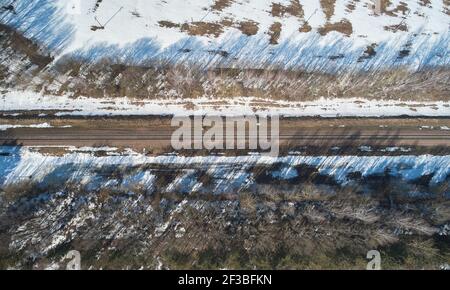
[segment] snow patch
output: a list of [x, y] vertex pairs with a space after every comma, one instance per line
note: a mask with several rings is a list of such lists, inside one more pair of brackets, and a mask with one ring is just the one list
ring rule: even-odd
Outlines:
[[[369, 117], [420, 116], [439, 117], [450, 116], [450, 101], [424, 101], [368, 100], [357, 98], [342, 99], [322, 98], [313, 101], [295, 102], [279, 101], [249, 97], [235, 98], [231, 101], [227, 99], [211, 99], [206, 97], [195, 99], [140, 100], [128, 98], [100, 98], [60, 96], [44, 95], [28, 91], [9, 91], [3, 94], [1, 112], [28, 110], [47, 111], [45, 110], [57, 111], [56, 116], [87, 116], [132, 115], [140, 116], [151, 115], [225, 115], [229, 116], [247, 114], [276, 114], [294, 117], [313, 116], [330, 117], [349, 117], [362, 116]], [[41, 124], [43, 128], [49, 124]]]
[[[74, 182], [91, 184], [98, 187], [97, 182], [106, 182], [103, 176], [96, 175], [101, 168], [111, 168], [119, 166], [123, 168], [137, 168], [144, 165], [157, 165], [172, 168], [184, 168], [184, 174], [179, 175], [170, 186], [174, 188], [189, 192], [198, 185], [194, 171], [198, 169], [207, 168], [207, 173], [216, 180], [214, 192], [220, 193], [235, 188], [245, 188], [253, 183], [251, 172], [252, 166], [281, 164], [281, 169], [276, 176], [280, 178], [294, 178], [297, 173], [295, 166], [306, 166], [316, 168], [321, 175], [326, 175], [333, 178], [338, 182], [344, 184], [350, 181], [349, 174], [360, 173], [363, 177], [372, 175], [383, 174], [388, 170], [390, 175], [406, 180], [415, 180], [425, 175], [432, 175], [431, 183], [436, 184], [444, 182], [450, 174], [450, 156], [419, 155], [389, 156], [289, 156], [283, 157], [253, 156], [248, 155], [235, 157], [217, 156], [198, 156], [194, 157], [174, 156], [161, 156], [151, 157], [141, 154], [97, 157], [91, 154], [77, 152], [65, 154], [64, 156], [51, 156], [31, 151], [27, 148], [1, 146], [0, 151], [0, 185], [5, 186], [16, 184], [25, 180], [30, 181], [43, 182], [52, 177], [61, 180], [69, 180]], [[147, 188], [151, 187], [155, 179], [153, 172], [149, 171], [137, 172], [123, 180], [122, 186], [133, 184], [143, 186]]]

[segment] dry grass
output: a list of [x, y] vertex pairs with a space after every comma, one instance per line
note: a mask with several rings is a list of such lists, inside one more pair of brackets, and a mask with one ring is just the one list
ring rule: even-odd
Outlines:
[[27, 58], [34, 64], [36, 64], [41, 70], [54, 60], [50, 57], [43, 54], [39, 46], [34, 43], [21, 35], [22, 34], [17, 33], [7, 26], [0, 24], [0, 32], [1, 38], [5, 38], [10, 41], [4, 42], [2, 40], [2, 46], [6, 46], [16, 52], [16, 53], [24, 55]]
[[[228, 98], [252, 96], [277, 100], [298, 101], [313, 100], [322, 97], [349, 98], [354, 97], [364, 97], [368, 99], [387, 99], [445, 101], [449, 99], [450, 91], [447, 85], [450, 80], [449, 70], [445, 68], [413, 72], [400, 68], [386, 71], [362, 72], [343, 72], [335, 75], [317, 72], [309, 73], [299, 70], [294, 71], [279, 69], [275, 66], [264, 69], [244, 69], [214, 68], [207, 70], [189, 63], [173, 65], [161, 62], [149, 62], [141, 66], [118, 64], [115, 60], [104, 59], [95, 63], [89, 63], [82, 60], [66, 58], [61, 60], [49, 69], [41, 70], [53, 60], [46, 56], [33, 43], [1, 26], [6, 34], [12, 34], [12, 47], [7, 47], [12, 51], [21, 53], [39, 68], [32, 73], [16, 73], [12, 78], [7, 67], [0, 67], [1, 85], [6, 88], [11, 87], [36, 91], [51, 95], [60, 95], [69, 93], [74, 96], [107, 97], [127, 97], [141, 99], [161, 99], [170, 96], [176, 98], [197, 98], [206, 96], [212, 98]], [[253, 22], [234, 23], [232, 19], [226, 19], [221, 22], [213, 24], [204, 22], [185, 23], [179, 27], [191, 34], [219, 36], [226, 27], [236, 27], [248, 35], [253, 35], [258, 32], [258, 24]], [[328, 23], [318, 31], [324, 35], [332, 31], [338, 31], [347, 35], [352, 34], [352, 26], [347, 20], [336, 23]], [[270, 43], [275, 45], [278, 41], [282, 30], [280, 22], [274, 22], [268, 33]], [[235, 66], [230, 53], [224, 50], [204, 51], [230, 61], [229, 67]], [[376, 55], [376, 45], [372, 44], [359, 58], [360, 63]], [[168, 22], [160, 22], [161, 26], [177, 28], [179, 24]], [[407, 46], [399, 53], [399, 57], [406, 56], [409, 52]], [[308, 32], [311, 28], [306, 22], [301, 31]], [[330, 56], [331, 61], [344, 55]]]
[[193, 36], [211, 36], [218, 37], [224, 32], [225, 28], [233, 27], [239, 30], [244, 34], [248, 36], [252, 36], [257, 34], [259, 29], [259, 25], [257, 22], [249, 20], [247, 21], [235, 22], [231, 19], [225, 18], [218, 22], [193, 22], [181, 24], [174, 23], [169, 21], [159, 21], [159, 26], [167, 28], [180, 28], [181, 31]]
[[330, 20], [333, 15], [334, 15], [335, 9], [336, 0], [320, 0], [320, 3], [323, 10], [328, 21], [329, 20]]
[[358, 0], [354, 0], [356, 1], [349, 1], [346, 5], [346, 9], [347, 7], [346, 11], [350, 13], [351, 12], [355, 10], [356, 8], [356, 2], [358, 2]]
[[160, 21], [157, 23], [161, 26], [159, 27], [172, 28], [178, 28], [181, 26], [178, 24], [174, 23], [170, 21]]
[[215, 0], [214, 4], [211, 7], [212, 10], [221, 11], [231, 6], [235, 1], [233, 0]]
[[269, 30], [270, 42], [270, 44], [274, 45], [278, 44], [278, 41], [281, 34], [282, 29], [282, 25], [280, 22], [276, 22], [272, 24]]
[[336, 31], [341, 33], [347, 36], [350, 36], [353, 32], [353, 28], [351, 22], [345, 19], [344, 19], [339, 22], [333, 23], [327, 23], [323, 26], [318, 29], [319, 34], [324, 35], [325, 35], [332, 31]]
[[258, 25], [260, 25], [256, 22], [252, 21], [243, 21], [245, 22], [240, 22], [237, 26], [238, 29], [244, 34], [248, 36], [256, 35], [257, 34], [259, 29]]
[[249, 214], [254, 214], [256, 213], [257, 205], [257, 200], [253, 194], [251, 193], [241, 193], [243, 194], [239, 194], [239, 200], [241, 209]]
[[404, 32], [408, 31], [408, 26], [406, 24], [402, 23], [400, 23], [400, 24], [388, 26], [384, 26], [384, 30], [394, 32], [400, 31], [404, 31]]
[[[35, 90], [57, 95], [68, 93], [78, 96], [103, 97], [121, 97], [126, 96], [139, 99], [156, 99], [167, 98], [168, 91], [175, 98], [196, 98], [206, 96], [214, 99], [252, 96], [262, 98], [277, 100], [300, 101], [312, 100], [322, 97], [344, 98], [359, 97], [370, 99], [420, 100], [424, 101], [449, 100], [450, 90], [445, 84], [450, 81], [450, 72], [446, 69], [425, 70], [416, 72], [400, 69], [372, 72], [352, 72], [336, 74], [314, 73], [271, 69], [261, 70], [224, 68], [207, 70], [185, 65], [168, 66], [163, 64], [154, 64], [147, 66], [130, 66], [113, 64], [109, 61], [86, 65], [73, 60], [70, 60], [57, 64], [55, 72], [42, 74], [39, 82], [34, 82]], [[376, 54], [376, 45], [368, 46], [358, 61], [362, 62]], [[279, 25], [274, 24], [273, 32], [270, 36], [274, 43], [277, 38]], [[70, 78], [61, 83], [57, 83], [56, 75], [70, 75]], [[225, 58], [229, 57], [227, 51], [210, 51]], [[29, 86], [30, 81], [23, 75], [23, 85]], [[58, 84], [56, 91], [53, 84]]]
[[445, 0], [443, 1], [444, 7], [444, 12], [448, 15], [450, 16], [450, 0]]
[[192, 36], [210, 36], [219, 37], [223, 32], [223, 25], [219, 23], [203, 22], [194, 22], [190, 23], [185, 23], [181, 25], [181, 31], [185, 32]]
[[303, 33], [307, 33], [311, 31], [312, 29], [313, 28], [309, 25], [310, 24], [306, 22], [300, 27], [299, 31]]
[[[41, 265], [59, 258], [55, 253], [66, 252], [66, 243], [51, 252], [42, 251], [51, 241], [48, 237], [57, 231], [66, 234], [68, 243], [82, 253], [84, 265], [91, 265], [95, 268], [113, 269], [127, 266], [138, 269], [143, 265], [151, 267], [156, 256], [170, 269], [220, 269], [365, 269], [367, 264], [366, 255], [369, 249], [377, 249], [382, 253], [382, 269], [434, 269], [447, 262], [450, 256], [447, 237], [436, 235], [436, 227], [449, 222], [448, 201], [442, 196], [434, 195], [424, 199], [405, 199], [395, 193], [397, 180], [387, 182], [378, 179], [377, 184], [366, 184], [366, 189], [373, 188], [371, 193], [361, 194], [361, 187], [355, 184], [339, 187], [313, 183], [279, 184], [268, 181], [242, 192], [232, 192], [226, 195], [212, 193], [196, 194], [167, 193], [163, 190], [180, 174], [185, 174], [180, 169], [152, 168], [152, 174], [156, 175], [156, 187], [150, 191], [138, 186], [129, 188], [113, 187], [87, 191], [79, 184], [72, 183], [38, 186], [26, 180], [19, 186], [0, 189], [0, 197], [3, 201], [0, 211], [4, 231], [0, 232], [0, 239], [9, 242], [0, 244], [0, 269], [12, 265], [27, 266], [17, 262], [24, 261], [36, 252], [43, 253], [32, 260]], [[98, 173], [116, 180], [124, 180], [128, 176], [150, 169], [144, 166], [135, 168], [99, 169]], [[23, 251], [17, 252], [12, 261], [4, 257], [16, 249], [8, 246], [12, 240], [23, 242]], [[155, 235], [156, 225], [168, 224], [163, 234]], [[125, 236], [117, 234], [118, 227], [130, 229]], [[200, 178], [206, 184], [212, 183], [210, 176]], [[184, 235], [176, 237], [177, 229], [183, 227]], [[386, 191], [386, 195], [376, 194], [376, 187]], [[77, 218], [94, 214], [96, 219]], [[44, 193], [49, 199], [36, 198]], [[385, 201], [392, 196], [392, 202]]]
[[[393, 17], [399, 16], [399, 14], [404, 15], [408, 14], [409, 10], [407, 2], [401, 1], [397, 6], [393, 6], [393, 2], [390, 0], [381, 0], [380, 3], [381, 4], [380, 9], [382, 14], [386, 14]], [[420, 0], [419, 4], [423, 5], [427, 0], [424, 1]]]
[[303, 18], [304, 16], [304, 12], [303, 7], [300, 3], [299, 0], [291, 0], [289, 5], [285, 6], [279, 3], [272, 3], [272, 6], [271, 15], [275, 17], [283, 17], [287, 15], [295, 16], [296, 17]]

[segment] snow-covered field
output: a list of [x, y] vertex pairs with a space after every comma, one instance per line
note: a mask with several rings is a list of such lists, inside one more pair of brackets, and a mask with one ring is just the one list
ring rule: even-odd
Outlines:
[[350, 174], [360, 173], [362, 177], [367, 177], [389, 173], [389, 175], [407, 181], [413, 181], [425, 176], [431, 176], [431, 184], [439, 184], [446, 181], [450, 174], [450, 156], [434, 156], [430, 155], [414, 156], [303, 156], [270, 157], [257, 155], [252, 155], [236, 157], [214, 156], [208, 156], [186, 157], [174, 155], [166, 155], [154, 157], [150, 157], [130, 151], [126, 154], [98, 157], [91, 153], [78, 152], [70, 153], [60, 156], [53, 156], [32, 151], [26, 147], [0, 147], [0, 184], [4, 186], [19, 184], [24, 181], [43, 182], [73, 182], [98, 189], [103, 186], [120, 186], [117, 180], [110, 180], [101, 172], [110, 168], [120, 168], [124, 174], [128, 174], [121, 182], [122, 186], [138, 185], [151, 187], [158, 169], [132, 170], [144, 166], [153, 166], [162, 165], [175, 171], [180, 169], [185, 173], [178, 176], [168, 188], [179, 188], [183, 192], [192, 192], [201, 185], [195, 178], [196, 170], [205, 170], [210, 175], [220, 179], [216, 185], [215, 192], [223, 192], [231, 186], [238, 188], [244, 188], [253, 182], [251, 168], [258, 165], [277, 165], [279, 170], [271, 172], [274, 178], [289, 179], [297, 177], [299, 173], [297, 166], [305, 166], [316, 168], [321, 175], [328, 176], [340, 183], [345, 184], [351, 180]]
[[[37, 74], [30, 68], [37, 67], [25, 52], [34, 47], [28, 47], [15, 59], [10, 57], [14, 52], [5, 53], [2, 63], [7, 72], [1, 85], [8, 88], [0, 94], [0, 111], [17, 113], [28, 110], [54, 110], [59, 115], [154, 115], [217, 114], [230, 115], [268, 112], [288, 116], [315, 116], [332, 117], [345, 116], [390, 117], [403, 115], [412, 117], [423, 116], [441, 117], [450, 115], [450, 103], [445, 95], [446, 70], [450, 63], [449, 7], [447, 2], [441, 0], [423, 1], [390, 1], [378, 11], [371, 0], [338, 0], [334, 1], [312, 0], [260, 0], [256, 1], [238, 0], [223, 1], [215, 0], [164, 1], [160, 0], [114, 0], [108, 1], [86, 0], [55, 1], [45, 0], [6, 0], [0, 14], [0, 22], [16, 30], [44, 47], [39, 53], [49, 52], [54, 59], [44, 71]], [[153, 75], [151, 71], [121, 73], [120, 69], [90, 70], [84, 66], [79, 71], [70, 65], [61, 73], [54, 67], [73, 56], [83, 64], [106, 58], [110, 64], [121, 63], [146, 67], [157, 67], [167, 64], [195, 64], [195, 68], [255, 68], [310, 71], [319, 72], [343, 73], [344, 78], [316, 83], [310, 81], [318, 78], [305, 74], [291, 87], [282, 76], [251, 77], [233, 78], [207, 78], [196, 84], [196, 77], [187, 72], [170, 71]], [[369, 70], [370, 74], [362, 73], [357, 86], [352, 88], [351, 74]], [[219, 93], [226, 98], [233, 92], [237, 92], [228, 99], [214, 98]], [[143, 101], [120, 96], [140, 96]], [[396, 71], [398, 75], [385, 75], [386, 71]], [[412, 76], [415, 70], [420, 70], [421, 75]], [[442, 71], [438, 76], [426, 73]], [[256, 99], [252, 95], [271, 99]], [[72, 97], [72, 93], [82, 97]]]
[[437, 117], [450, 116], [450, 101], [427, 102], [374, 100], [374, 101], [355, 98], [351, 99], [330, 99], [322, 98], [315, 101], [296, 102], [278, 101], [264, 99], [250, 98], [219, 99], [213, 100], [206, 98], [193, 99], [141, 100], [135, 100], [128, 98], [99, 98], [80, 97], [74, 98], [67, 96], [52, 96], [26, 91], [10, 91], [0, 94], [0, 112], [33, 110], [44, 111], [57, 111], [56, 115], [60, 116], [69, 115], [75, 116], [80, 115], [90, 116], [99, 115], [186, 115], [217, 114], [230, 116], [257, 113], [300, 117], [307, 116], [337, 117], [344, 116], [386, 117], [401, 116], [426, 116]]
[[[207, 267], [230, 268], [246, 260], [239, 268], [264, 269], [278, 262], [277, 268], [325, 268], [334, 265], [334, 259], [348, 267], [352, 259], [364, 260], [367, 249], [382, 248], [395, 257], [385, 259], [423, 270], [444, 264], [450, 256], [444, 240], [449, 235], [450, 155], [440, 147], [431, 147], [434, 139], [445, 142], [449, 126], [441, 121], [450, 117], [448, 86], [450, 62], [450, 2], [445, 0], [0, 0], [0, 115], [6, 124], [0, 124], [0, 133], [18, 144], [26, 141], [13, 128], [36, 128], [38, 135], [64, 120], [36, 122], [35, 118], [73, 117], [74, 134], [60, 141], [97, 147], [56, 146], [0, 146], [0, 268], [62, 269], [61, 254], [70, 248], [83, 253], [83, 268], [168, 268]], [[409, 117], [418, 119], [370, 120], [356, 118], [329, 120], [333, 128], [374, 126], [399, 132], [405, 127], [405, 140], [418, 127], [431, 145], [423, 148], [418, 144], [376, 143], [346, 143], [324, 151], [290, 148], [291, 152], [280, 157], [271, 157], [255, 152], [231, 156], [221, 153], [188, 157], [176, 152], [165, 154], [157, 153], [160, 147], [138, 153], [120, 140], [112, 148], [100, 140], [84, 144], [76, 141], [85, 124], [102, 129], [110, 118], [80, 118], [76, 116], [251, 115], [256, 113], [292, 117]], [[124, 131], [141, 125], [140, 118], [118, 118], [111, 121]], [[319, 118], [304, 118], [313, 124]]]
[[[9, 25], [24, 33], [24, 35], [48, 47], [56, 58], [73, 55], [92, 60], [107, 57], [130, 63], [144, 63], [150, 60], [162, 60], [172, 62], [189, 62], [211, 66], [265, 67], [270, 66], [311, 70], [339, 71], [343, 69], [361, 69], [368, 70], [403, 65], [416, 69], [432, 66], [446, 66], [450, 64], [449, 49], [450, 42], [448, 4], [443, 0], [420, 1], [408, 1], [393, 0], [379, 12], [374, 8], [374, 1], [368, 0], [357, 1], [347, 0], [326, 1], [314, 0], [264, 0], [252, 1], [242, 0], [226, 1], [204, 0], [171, 1], [153, 0], [112, 0], [108, 1], [86, 0], [18, 0], [8, 1], [14, 8], [14, 12], [6, 10], [0, 14], [0, 23]], [[274, 23], [280, 28], [276, 43], [269, 44]], [[188, 33], [190, 26], [196, 28], [201, 23], [209, 25], [206, 32], [196, 31]], [[257, 31], [243, 33], [242, 23], [252, 23]], [[361, 62], [361, 57], [370, 45], [376, 53], [369, 53]], [[283, 12], [276, 12], [275, 4], [281, 5]], [[344, 22], [346, 29], [334, 27]], [[228, 2], [222, 8], [215, 2]], [[305, 24], [309, 27], [308, 31], [301, 31]]]

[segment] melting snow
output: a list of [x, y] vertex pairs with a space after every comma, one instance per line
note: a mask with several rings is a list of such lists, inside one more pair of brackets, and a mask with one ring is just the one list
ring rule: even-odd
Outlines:
[[12, 125], [8, 124], [4, 125], [0, 125], [0, 131], [5, 131], [9, 129], [20, 128], [51, 128], [53, 127], [49, 124], [47, 123], [43, 123], [41, 124], [23, 125]]
[[[53, 175], [60, 174], [58, 178], [64, 178], [79, 182], [86, 179], [91, 180], [96, 177], [96, 172], [99, 168], [120, 166], [124, 168], [146, 165], [156, 165], [173, 166], [181, 168], [207, 168], [210, 175], [222, 178], [222, 182], [217, 183], [216, 192], [223, 192], [233, 187], [244, 187], [252, 182], [249, 171], [251, 167], [259, 164], [264, 165], [282, 164], [283, 168], [279, 173], [279, 177], [293, 178], [297, 172], [291, 168], [296, 166], [303, 165], [314, 167], [322, 174], [332, 177], [338, 182], [347, 183], [349, 174], [359, 172], [364, 176], [383, 174], [388, 168], [391, 175], [407, 180], [414, 180], [424, 175], [433, 175], [431, 182], [436, 184], [445, 181], [450, 173], [450, 156], [435, 156], [431, 155], [409, 156], [288, 156], [284, 157], [252, 156], [227, 157], [223, 156], [192, 157], [172, 156], [165, 156], [149, 157], [141, 154], [97, 157], [92, 154], [80, 153], [70, 153], [63, 156], [50, 156], [31, 151], [27, 148], [7, 147], [0, 147], [0, 182], [3, 186], [17, 183], [23, 180], [24, 176], [36, 181], [41, 182]], [[154, 180], [153, 173], [144, 171], [124, 180], [125, 184], [136, 183], [149, 188]], [[184, 186], [191, 189], [196, 185], [193, 171], [186, 170], [185, 175], [180, 176], [172, 185]]]
[[[278, 101], [265, 99], [250, 98], [237, 98], [232, 101], [225, 99], [212, 99], [208, 98], [188, 99], [144, 100], [136, 100], [128, 98], [97, 98], [81, 97], [73, 98], [69, 96], [52, 96], [26, 91], [10, 91], [3, 94], [2, 103], [2, 111], [41, 110], [52, 110], [59, 111], [56, 116], [74, 115], [161, 115], [162, 111], [166, 115], [199, 115], [210, 114], [215, 115], [220, 114], [229, 116], [247, 114], [278, 114], [288, 116], [320, 116], [324, 117], [353, 116], [382, 117], [407, 115], [412, 116], [429, 116], [436, 117], [450, 116], [450, 101], [427, 102], [384, 100], [366, 100], [357, 98], [345, 99], [333, 99], [321, 98], [313, 101], [295, 102]], [[185, 104], [193, 104], [194, 108], [188, 108]], [[264, 107], [259, 106], [261, 102], [265, 103]], [[43, 124], [39, 126], [48, 126], [48, 124]]]

